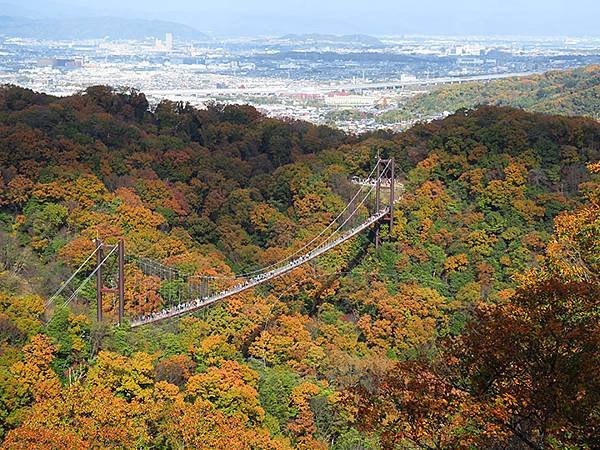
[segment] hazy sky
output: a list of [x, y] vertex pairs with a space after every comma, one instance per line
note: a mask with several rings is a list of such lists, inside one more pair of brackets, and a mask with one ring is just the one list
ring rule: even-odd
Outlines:
[[72, 0], [0, 0], [2, 2], [18, 4], [20, 8], [49, 15], [112, 15], [171, 20], [191, 25], [200, 30], [220, 34], [282, 34], [296, 32], [326, 32], [342, 34], [362, 33], [377, 34], [507, 34], [534, 35], [600, 35], [600, 0], [359, 0]]

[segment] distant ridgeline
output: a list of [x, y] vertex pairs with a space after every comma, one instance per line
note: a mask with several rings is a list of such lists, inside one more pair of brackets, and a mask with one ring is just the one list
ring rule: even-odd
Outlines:
[[145, 39], [151, 36], [163, 36], [167, 33], [173, 33], [177, 38], [187, 40], [199, 40], [204, 41], [209, 40], [208, 36], [192, 27], [177, 23], [166, 21], [111, 17], [75, 17], [34, 19], [4, 15], [0, 14], [0, 35], [11, 37], [43, 39], [52, 40], [87, 39], [103, 39], [107, 37], [114, 39]]
[[485, 82], [474, 82], [439, 87], [428, 93], [419, 95], [406, 101], [399, 109], [382, 114], [378, 119], [383, 122], [390, 122], [409, 119], [433, 117], [445, 111], [453, 112], [459, 109], [475, 107], [479, 105], [493, 105], [518, 107], [529, 111], [572, 116], [584, 116], [600, 119], [600, 66], [596, 65], [564, 71], [553, 71], [542, 74], [516, 78], [509, 78]]

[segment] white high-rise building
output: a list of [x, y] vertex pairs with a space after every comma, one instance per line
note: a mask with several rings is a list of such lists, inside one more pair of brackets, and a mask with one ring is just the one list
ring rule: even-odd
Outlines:
[[173, 34], [171, 33], [166, 33], [165, 40], [165, 46], [167, 51], [171, 51], [173, 48]]

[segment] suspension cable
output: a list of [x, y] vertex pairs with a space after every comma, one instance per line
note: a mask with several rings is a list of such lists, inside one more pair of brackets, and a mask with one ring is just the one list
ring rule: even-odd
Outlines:
[[[247, 278], [252, 275], [258, 275], [291, 259], [300, 253], [322, 237], [343, 215], [351, 206], [363, 190], [361, 186], [345, 207], [331, 223], [316, 236], [303, 246], [284, 258], [269, 265], [256, 270], [246, 272], [230, 276], [207, 276], [184, 273], [179, 272], [178, 270], [146, 258], [138, 258], [138, 260], [156, 269], [163, 271], [168, 270], [171, 274], [175, 274], [180, 277], [186, 278], [226, 279], [230, 280], [242, 278]], [[371, 187], [363, 199], [354, 209], [348, 218], [319, 245], [321, 245], [326, 242], [338, 232], [354, 215], [360, 206], [362, 206], [375, 187], [375, 185], [371, 185]], [[389, 160], [381, 172], [378, 180], [382, 178], [390, 164]], [[374, 167], [367, 177], [369, 180], [373, 175], [378, 167]]]
[[45, 304], [46, 308], [58, 297], [67, 286], [84, 267], [104, 244], [101, 244], [95, 248], [95, 249], [87, 258], [77, 269], [61, 286], [47, 301]]
[[[281, 260], [260, 269], [255, 270], [236, 275], [235, 278], [245, 278], [249, 275], [253, 275], [261, 273], [286, 261], [292, 258], [304, 250], [317, 240], [338, 221], [362, 191], [362, 186], [346, 206], [333, 221], [314, 238], [296, 251]], [[377, 167], [375, 167], [368, 176], [369, 179], [375, 172]], [[389, 165], [389, 162], [382, 171], [383, 174]], [[373, 186], [369, 192], [372, 192]], [[357, 210], [355, 209], [352, 214]]]
[[[102, 261], [90, 274], [79, 286], [73, 293], [58, 309], [58, 310], [62, 309], [67, 306], [87, 283], [96, 273], [114, 252], [117, 250], [118, 246], [114, 246], [110, 252], [106, 256]], [[55, 313], [45, 324], [46, 326], [50, 324], [56, 315]]]
[[[356, 207], [350, 216], [333, 232], [332, 233], [326, 240], [321, 243], [321, 245], [325, 244], [327, 241], [340, 231], [343, 227], [350, 219], [354, 217], [354, 213], [356, 213], [360, 207], [361, 206], [363, 205], [375, 187], [373, 184], [363, 199]], [[388, 164], [383, 170], [384, 171], [386, 170], [389, 164], [389, 161]]]
[[[232, 280], [238, 278], [234, 275], [230, 276], [218, 276], [198, 275], [186, 272], [182, 272], [175, 268], [144, 257], [138, 257], [132, 256], [131, 259], [137, 262], [140, 266], [144, 266], [147, 270], [145, 273], [143, 267], [140, 269], [147, 275], [160, 277], [163, 280], [169, 280], [161, 275], [168, 273], [168, 277], [174, 276], [182, 280], [194, 278], [200, 278], [213, 279]], [[152, 269], [156, 272], [157, 273], [152, 273]], [[172, 277], [170, 281], [173, 281]]]
[[346, 224], [346, 223], [354, 217], [354, 213], [358, 211], [358, 210], [364, 203], [374, 188], [374, 186], [372, 186], [363, 199], [356, 207], [350, 216], [341, 224], [339, 226], [336, 230], [316, 247], [313, 251], [317, 250], [321, 246], [325, 247], [332, 244], [332, 243], [327, 244], [329, 240], [334, 237], [334, 235], [338, 233]]
[[181, 272], [174, 268], [165, 265], [150, 259], [141, 257], [132, 257], [132, 259], [137, 260], [138, 264], [146, 266], [148, 269], [152, 269], [156, 270], [156, 275], [151, 272], [150, 276], [157, 276], [162, 279], [163, 278], [162, 274], [166, 273], [167, 271], [178, 276], [185, 276]]

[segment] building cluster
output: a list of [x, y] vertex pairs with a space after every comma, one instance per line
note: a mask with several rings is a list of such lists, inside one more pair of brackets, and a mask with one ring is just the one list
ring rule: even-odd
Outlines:
[[412, 97], [440, 84], [490, 79], [600, 62], [600, 39], [553, 39], [409, 37], [390, 37], [383, 39], [364, 39], [354, 42], [331, 38], [324, 42], [298, 36], [279, 38], [242, 38], [209, 39], [203, 42], [183, 41], [174, 33], [140, 41], [126, 40], [44, 41], [29, 39], [0, 39], [0, 83], [11, 83], [56, 95], [68, 95], [98, 84], [135, 88], [145, 93], [153, 105], [164, 99], [186, 102], [201, 108], [208, 101], [251, 104], [267, 114], [278, 117], [288, 117], [336, 126], [350, 132], [361, 132], [383, 127], [401, 129], [412, 124], [413, 120], [394, 123], [381, 123], [375, 118]]

